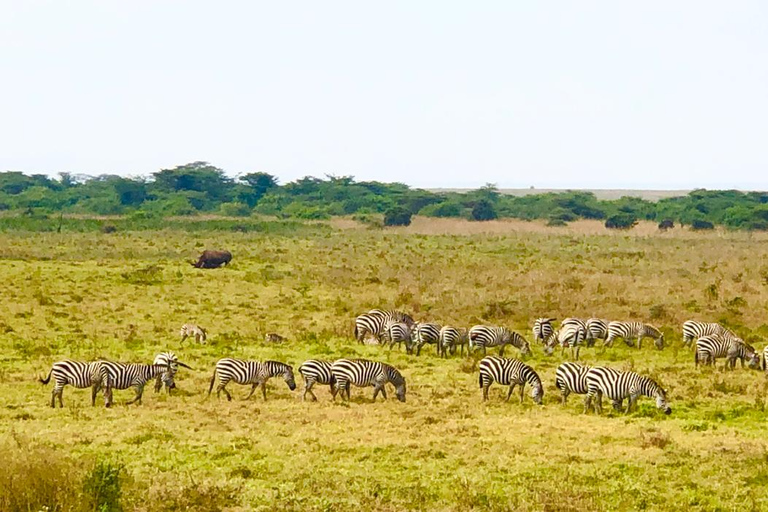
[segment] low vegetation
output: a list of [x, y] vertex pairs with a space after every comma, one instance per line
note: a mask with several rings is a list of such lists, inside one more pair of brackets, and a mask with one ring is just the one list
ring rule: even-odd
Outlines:
[[[101, 220], [63, 217], [61, 231], [36, 229], [58, 219], [0, 219], [0, 290], [4, 298], [0, 316], [0, 454], [7, 465], [0, 479], [0, 510], [129, 510], [148, 511], [195, 510], [694, 510], [765, 509], [768, 505], [765, 428], [767, 380], [758, 370], [694, 368], [692, 351], [681, 348], [681, 323], [690, 318], [721, 322], [761, 350], [767, 341], [768, 251], [762, 234], [678, 231], [659, 236], [656, 223], [641, 223], [631, 231], [604, 230], [604, 220], [576, 221], [566, 228], [511, 221], [475, 222], [414, 217], [411, 226], [371, 229], [357, 222], [173, 219], [163, 225], [152, 218], [110, 218], [114, 231], [104, 233]], [[352, 338], [353, 316], [375, 307], [397, 307], [421, 319], [462, 326], [484, 323], [506, 325], [531, 339], [530, 326], [536, 316], [648, 320], [665, 332], [667, 348], [583, 348], [580, 356], [587, 364], [605, 364], [649, 375], [665, 386], [674, 413], [666, 417], [646, 398], [629, 417], [605, 407], [604, 416], [583, 415], [581, 397], [572, 394], [564, 407], [554, 386], [554, 371], [563, 358], [558, 350], [548, 358], [537, 344], [528, 360], [545, 382], [544, 404], [504, 402], [505, 388], [492, 386], [489, 401], [483, 404], [475, 358], [437, 358], [431, 345], [419, 357], [356, 343]], [[384, 360], [400, 369], [408, 381], [408, 400], [370, 403], [371, 389], [352, 389], [352, 403], [331, 402], [328, 390], [316, 385], [317, 403], [300, 401], [301, 381], [292, 393], [279, 378], [269, 384], [268, 400], [241, 401], [249, 389], [232, 385], [233, 402], [205, 397], [214, 364], [222, 356], [286, 361], [295, 367], [308, 358], [364, 357]], [[51, 388], [36, 381], [58, 358], [106, 358], [149, 363], [160, 350], [172, 350], [195, 370], [180, 369], [177, 390], [171, 396], [146, 390], [143, 405], [126, 407], [131, 391], [115, 391], [115, 408], [90, 407], [89, 390], [64, 389], [64, 409], [49, 408]], [[233, 263], [220, 269], [198, 270], [188, 263], [204, 249], [228, 249]], [[179, 327], [189, 321], [208, 328], [207, 344], [179, 343]], [[286, 336], [283, 343], [264, 342], [268, 331]]]

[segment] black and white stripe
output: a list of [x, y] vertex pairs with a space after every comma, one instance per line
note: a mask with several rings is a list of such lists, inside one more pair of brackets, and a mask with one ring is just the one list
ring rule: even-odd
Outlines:
[[44, 385], [48, 384], [53, 377], [54, 383], [51, 398], [51, 407], [55, 409], [55, 402], [57, 397], [61, 408], [63, 408], [63, 389], [67, 384], [80, 389], [90, 387], [92, 391], [91, 397], [93, 406], [98, 392], [102, 387], [104, 391], [105, 406], [109, 407], [111, 401], [109, 395], [109, 374], [100, 361], [90, 362], [85, 362], [69, 360], [63, 360], [54, 363], [47, 377], [37, 379]]
[[164, 378], [163, 374], [160, 374], [155, 377], [155, 382], [154, 391], [159, 392], [163, 387], [167, 380], [174, 384], [173, 388], [166, 386], [165, 384], [166, 391], [170, 394], [171, 389], [175, 388], [175, 378], [179, 366], [180, 367], [191, 369], [189, 366], [179, 361], [178, 357], [172, 352], [162, 352], [157, 354], [153, 362], [156, 365], [164, 365], [169, 367], [171, 375], [169, 380]]
[[134, 388], [135, 394], [134, 398], [127, 402], [127, 406], [136, 402], [141, 403], [144, 388], [147, 382], [160, 376], [163, 383], [170, 389], [176, 388], [173, 378], [175, 372], [171, 369], [171, 364], [154, 364], [150, 365], [137, 363], [124, 363], [102, 360], [102, 363], [109, 373], [111, 388], [121, 390]]
[[763, 351], [760, 356], [759, 364], [759, 368], [764, 371], [768, 373], [768, 345], [765, 346], [767, 347], [764, 347]]
[[438, 356], [440, 353], [440, 344], [439, 346], [441, 326], [439, 324], [431, 323], [415, 323], [413, 330], [413, 338], [416, 348], [416, 355], [419, 356], [422, 347], [426, 344], [434, 344], [436, 347]]
[[541, 404], [543, 395], [543, 385], [537, 373], [528, 365], [519, 360], [493, 356], [486, 356], [479, 362], [479, 384], [483, 391], [483, 401], [487, 401], [489, 387], [494, 382], [509, 386], [508, 394], [506, 399], [509, 400], [516, 386], [520, 385], [520, 404], [524, 399], [524, 388], [527, 382], [532, 387], [531, 396], [535, 403]]
[[594, 344], [597, 339], [604, 341], [608, 338], [608, 326], [609, 322], [607, 320], [596, 318], [590, 318], [585, 322], [586, 332], [586, 344], [589, 348]]
[[584, 395], [588, 393], [588, 389], [586, 376], [591, 367], [589, 366], [571, 362], [567, 362], [562, 364], [557, 368], [555, 382], [556, 386], [561, 392], [562, 400], [562, 404], [566, 404], [569, 393], [574, 393]]
[[708, 323], [690, 320], [683, 323], [683, 342], [685, 346], [689, 346], [693, 341], [705, 336], [717, 335], [720, 336], [737, 338], [736, 334], [732, 331], [724, 327], [718, 323]]
[[614, 409], [621, 410], [623, 400], [628, 399], [626, 413], [630, 412], [634, 407], [639, 397], [644, 396], [655, 398], [657, 408], [663, 410], [665, 414], [671, 414], [671, 409], [667, 402], [665, 390], [657, 383], [648, 377], [640, 375], [634, 372], [620, 372], [612, 368], [600, 367], [593, 367], [586, 373], [588, 391], [583, 412], [588, 411], [594, 401], [595, 413], [602, 414], [602, 396], [604, 395], [612, 400]]
[[317, 401], [317, 398], [311, 390], [315, 383], [329, 385], [332, 397], [335, 397], [337, 391], [335, 387], [335, 379], [331, 370], [332, 362], [323, 360], [310, 359], [304, 362], [298, 369], [304, 380], [304, 391], [301, 399], [305, 401], [308, 392], [312, 397], [313, 401]]
[[530, 354], [530, 348], [529, 344], [519, 333], [509, 330], [504, 327], [497, 327], [482, 325], [475, 325], [469, 331], [469, 343], [472, 350], [482, 349], [483, 356], [486, 355], [486, 348], [499, 346], [499, 356], [503, 357], [504, 349], [507, 344], [512, 345], [519, 349], [522, 355], [526, 355]]
[[399, 349], [402, 343], [405, 343], [406, 351], [408, 354], [412, 353], [413, 345], [413, 334], [409, 325], [403, 322], [391, 320], [385, 325], [383, 339], [388, 341], [390, 350], [392, 349], [395, 343], [397, 343]]
[[545, 353], [550, 354], [554, 351], [554, 347], [559, 343], [562, 348], [561, 354], [565, 352], [565, 348], [570, 347], [572, 356], [576, 360], [578, 360], [580, 348], [585, 339], [586, 331], [581, 325], [571, 322], [569, 323], [563, 322], [560, 328], [552, 333], [545, 343]]
[[260, 385], [264, 400], [266, 400], [266, 383], [270, 378], [282, 376], [291, 391], [296, 388], [292, 366], [281, 362], [268, 360], [263, 362], [230, 358], [222, 358], [217, 362], [211, 379], [208, 394], [210, 396], [218, 376], [218, 383], [216, 387], [217, 398], [222, 390], [231, 402], [232, 397], [225, 387], [230, 381], [243, 385], [252, 384], [251, 390], [245, 400], [249, 399]]
[[538, 342], [543, 343], [548, 340], [554, 331], [554, 327], [552, 326], [552, 322], [557, 320], [554, 318], [537, 318], [534, 322], [533, 329], [532, 329], [534, 341]]
[[399, 401], [406, 402], [406, 380], [397, 369], [387, 364], [363, 359], [339, 359], [332, 364], [332, 372], [336, 382], [336, 386], [343, 400], [346, 393], [346, 401], [350, 400], [350, 384], [360, 387], [374, 386], [373, 401], [380, 393], [387, 399], [385, 386], [389, 381], [395, 388], [395, 393]]
[[354, 334], [355, 338], [359, 343], [372, 344], [377, 344], [381, 342], [381, 337], [384, 332], [386, 321], [384, 317], [365, 313], [355, 318], [355, 327]]
[[760, 367], [760, 356], [753, 347], [739, 338], [726, 335], [709, 335], [698, 338], [695, 345], [695, 365], [703, 364], [706, 365], [716, 365], [716, 359], [721, 358], [726, 358], [726, 362], [724, 368], [734, 369], [737, 359], [741, 361], [741, 366], [743, 369], [745, 360], [748, 360], [749, 367], [753, 369]]
[[441, 357], [445, 357], [449, 354], [455, 354], [456, 348], [458, 345], [460, 348], [460, 355], [464, 356], [464, 348], [468, 343], [468, 331], [464, 328], [458, 328], [450, 326], [443, 326], [440, 332], [440, 337], [439, 344]]
[[749, 361], [747, 366], [751, 369], [758, 369], [760, 362], [760, 356], [757, 352], [754, 347], [740, 340], [734, 340], [727, 354], [727, 364], [730, 369], [734, 369], [737, 358], [741, 363], [741, 368], [744, 368], [745, 360]]
[[207, 339], [207, 334], [206, 330], [199, 326], [194, 324], [185, 324], [180, 328], [181, 344], [189, 337], [194, 338], [195, 342], [199, 344], [205, 344]]
[[415, 324], [414, 319], [409, 315], [401, 311], [395, 310], [389, 310], [373, 309], [367, 313], [374, 316], [379, 316], [385, 320], [385, 322], [392, 321], [396, 321], [405, 323], [411, 327]]
[[656, 328], [650, 325], [639, 322], [621, 322], [613, 321], [608, 324], [608, 337], [605, 341], [605, 346], [612, 346], [613, 342], [616, 338], [620, 338], [624, 340], [628, 346], [632, 346], [634, 341], [637, 340], [637, 348], [641, 349], [641, 343], [644, 338], [649, 337], [654, 339], [656, 348], [660, 350], [664, 348], [664, 335]]

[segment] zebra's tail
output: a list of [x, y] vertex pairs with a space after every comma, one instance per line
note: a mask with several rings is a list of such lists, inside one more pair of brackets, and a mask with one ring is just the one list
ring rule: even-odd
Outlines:
[[483, 380], [482, 375], [483, 374], [479, 375], [479, 387], [482, 388], [483, 388]]
[[213, 374], [211, 378], [208, 392], [208, 396], [210, 396], [212, 389], [213, 388], [216, 376], [216, 370], [215, 368]]
[[359, 343], [360, 339], [359, 336], [359, 332], [357, 324], [356, 323], [354, 330], [354, 334], [355, 338]]
[[42, 378], [38, 378], [38, 380], [41, 384], [46, 385], [50, 382], [51, 377], [52, 373], [52, 368], [49, 372], [48, 376], [44, 379]]

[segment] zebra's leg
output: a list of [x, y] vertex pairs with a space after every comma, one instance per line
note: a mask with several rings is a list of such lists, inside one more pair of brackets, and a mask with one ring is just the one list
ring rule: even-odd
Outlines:
[[312, 388], [315, 383], [315, 380], [311, 380], [306, 383], [305, 388], [304, 394], [302, 399], [304, 400], [306, 398], [306, 394], [309, 393], [312, 397], [313, 401], [317, 401], [317, 397], [315, 395], [312, 391]]
[[55, 409], [55, 403], [57, 396], [62, 407], [63, 409], [63, 405], [61, 396], [63, 393], [63, 387], [61, 388], [58, 387], [57, 383], [52, 391], [51, 400], [51, 407]]
[[603, 344], [604, 347], [611, 347], [613, 342], [615, 338], [613, 335], [609, 335], [605, 340]]
[[565, 386], [561, 392], [561, 401], [562, 405], [566, 405], [567, 403], [567, 398], [570, 394], [570, 390], [566, 387]]
[[522, 404], [524, 400], [524, 394], [525, 382], [523, 382], [520, 386], [520, 403]]
[[140, 406], [143, 392], [144, 384], [138, 384], [134, 386], [135, 390], [135, 395], [134, 399], [127, 402], [126, 405], [130, 405], [134, 403], [138, 403]]
[[100, 388], [100, 387], [99, 383], [95, 382], [94, 382], [91, 387], [92, 392], [91, 395], [92, 402], [92, 406], [95, 406], [95, 402], [96, 396]]
[[638, 350], [641, 349], [641, 346], [643, 338], [642, 336], [638, 336], [637, 341], [637, 348]]
[[504, 356], [505, 345], [502, 344], [499, 349], [499, 356], [502, 357]]
[[588, 392], [585, 398], [584, 405], [584, 409], [582, 413], [587, 414], [592, 404], [593, 396], [591, 392]]
[[486, 384], [483, 384], [483, 400], [484, 402], [488, 400], [488, 395], [490, 384], [490, 382]]
[[261, 384], [261, 388], [263, 396], [264, 401], [266, 401], [267, 397], [266, 396], [266, 378]]
[[506, 401], [510, 401], [509, 400], [513, 392], [516, 385], [514, 382], [510, 384], [507, 397], [506, 396]]
[[162, 387], [162, 384], [161, 375], [157, 375], [155, 379], [154, 392], [156, 393], [160, 391]]
[[601, 415], [602, 415], [602, 393], [599, 389], [596, 394], [595, 401], [595, 410], [596, 414]]
[[231, 395], [225, 387], [226, 383], [222, 384], [221, 382], [217, 388], [217, 399], [220, 395], [221, 390], [222, 391], [224, 392], [226, 396], [228, 401], [232, 401], [232, 397]]
[[251, 398], [260, 382], [257, 381], [253, 383], [251, 389], [249, 393], [245, 398], [244, 400], [248, 400]]

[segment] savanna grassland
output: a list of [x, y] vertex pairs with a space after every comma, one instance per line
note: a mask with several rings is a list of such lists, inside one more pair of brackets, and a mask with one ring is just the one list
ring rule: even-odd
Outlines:
[[[306, 224], [264, 223], [270, 229], [210, 230], [176, 222], [170, 229], [103, 232], [84, 226], [80, 232], [44, 233], [11, 229], [0, 233], [0, 348], [0, 453], [6, 466], [0, 477], [0, 510], [160, 510], [720, 510], [768, 508], [768, 439], [766, 435], [766, 378], [757, 370], [694, 369], [692, 351], [681, 348], [681, 323], [689, 318], [723, 322], [761, 350], [768, 340], [768, 245], [765, 238], [741, 233], [656, 232], [645, 224], [628, 233], [609, 233], [597, 222], [580, 221], [564, 229], [513, 221], [483, 223], [416, 219], [410, 227], [387, 230], [368, 229], [350, 221]], [[616, 320], [635, 319], [650, 322], [666, 332], [667, 348], [657, 352], [649, 339], [640, 351], [618, 343], [609, 349], [582, 349], [582, 360], [650, 374], [668, 389], [673, 415], [663, 416], [648, 398], [629, 417], [607, 410], [602, 417], [583, 414], [581, 397], [573, 395], [564, 408], [554, 384], [555, 367], [565, 359], [558, 350], [548, 358], [536, 344], [528, 361], [545, 381], [544, 406], [503, 400], [502, 387], [492, 386], [491, 401], [482, 404], [475, 358], [438, 359], [430, 346], [418, 357], [356, 343], [351, 336], [354, 316], [375, 307], [398, 307], [418, 319], [462, 326], [485, 323], [506, 325], [530, 337], [534, 317], [597, 316]], [[245, 403], [246, 387], [230, 385], [235, 401], [205, 397], [214, 364], [222, 356], [282, 360], [297, 367], [307, 358], [367, 357], [387, 361], [400, 369], [408, 382], [407, 402], [370, 402], [372, 390], [353, 388], [352, 404], [332, 403], [327, 389], [317, 385], [318, 403], [300, 401], [301, 378], [294, 393], [279, 378], [270, 381], [266, 403], [257, 395]], [[148, 385], [142, 405], [124, 406], [132, 391], [115, 391], [115, 408], [90, 407], [90, 390], [64, 389], [65, 409], [49, 408], [51, 387], [36, 382], [60, 358], [150, 362], [160, 350], [172, 350], [195, 370], [179, 370], [175, 395], [155, 394]], [[235, 255], [230, 268], [197, 270], [187, 263], [204, 248], [227, 248]], [[187, 321], [209, 328], [208, 345], [179, 347], [178, 328]], [[285, 344], [266, 344], [264, 334], [271, 330], [289, 337]]]

